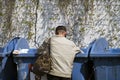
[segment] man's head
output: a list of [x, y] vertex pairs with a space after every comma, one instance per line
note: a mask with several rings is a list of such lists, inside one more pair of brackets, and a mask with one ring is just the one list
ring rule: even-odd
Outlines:
[[66, 36], [66, 27], [64, 26], [58, 26], [55, 31], [55, 34], [58, 35]]

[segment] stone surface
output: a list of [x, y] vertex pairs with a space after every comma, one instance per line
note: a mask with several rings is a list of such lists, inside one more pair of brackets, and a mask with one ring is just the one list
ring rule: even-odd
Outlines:
[[59, 25], [63, 25], [67, 26], [68, 31], [68, 35], [67, 37], [72, 40], [80, 47], [80, 46], [84, 47], [88, 45], [91, 41], [100, 37], [104, 37], [109, 41], [110, 45], [110, 47], [119, 47], [120, 45], [120, 0], [0, 0], [0, 46], [4, 46], [7, 41], [17, 36], [24, 37], [28, 40], [31, 47], [38, 47], [42, 43], [45, 38], [54, 35], [54, 31], [55, 27]]

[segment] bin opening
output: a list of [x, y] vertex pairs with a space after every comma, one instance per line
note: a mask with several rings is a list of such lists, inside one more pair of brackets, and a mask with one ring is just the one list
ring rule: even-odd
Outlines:
[[83, 75], [85, 79], [86, 80], [95, 80], [94, 75], [94, 64], [92, 60], [89, 60], [84, 63], [83, 64], [81, 68], [81, 72]]
[[14, 62], [12, 53], [11, 51], [10, 55], [7, 60], [4, 68], [2, 72], [3, 72], [3, 80], [17, 80], [17, 66]]

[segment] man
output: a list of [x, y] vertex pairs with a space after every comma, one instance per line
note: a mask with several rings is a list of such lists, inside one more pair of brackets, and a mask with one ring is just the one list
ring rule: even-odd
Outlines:
[[67, 31], [66, 33], [66, 28], [63, 26], [58, 26], [55, 31], [55, 33], [56, 35], [52, 37], [51, 38], [50, 45], [51, 45], [50, 49], [51, 47], [51, 54], [50, 52], [52, 62], [51, 65], [51, 69], [48, 75], [47, 76], [48, 80], [71, 80], [71, 76], [73, 65], [73, 61], [76, 53], [80, 52], [80, 49], [77, 47], [76, 46], [73, 41], [68, 40], [66, 37]]

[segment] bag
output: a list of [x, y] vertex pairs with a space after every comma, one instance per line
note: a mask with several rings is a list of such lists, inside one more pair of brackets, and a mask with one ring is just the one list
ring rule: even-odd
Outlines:
[[33, 65], [32, 72], [37, 75], [44, 74], [44, 73], [48, 73], [50, 71], [51, 67], [51, 63], [50, 50], [50, 39], [46, 40], [45, 40], [42, 45], [39, 49], [38, 52], [40, 52], [40, 54]]

